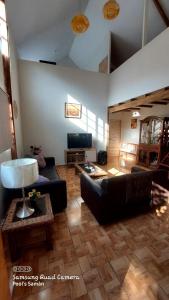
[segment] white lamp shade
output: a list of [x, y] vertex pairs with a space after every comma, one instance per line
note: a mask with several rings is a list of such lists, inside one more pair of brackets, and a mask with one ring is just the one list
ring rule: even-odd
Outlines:
[[3, 186], [7, 188], [20, 188], [28, 186], [32, 184], [36, 181], [38, 180], [38, 174], [39, 176], [37, 160], [30, 158], [22, 158], [24, 159], [19, 159], [7, 161], [2, 163], [1, 166], [1, 181]]

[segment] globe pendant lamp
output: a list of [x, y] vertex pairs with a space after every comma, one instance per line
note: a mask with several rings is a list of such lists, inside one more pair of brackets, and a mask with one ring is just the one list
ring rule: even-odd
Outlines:
[[119, 15], [120, 10], [120, 6], [119, 5], [116, 1], [117, 0], [108, 0], [110, 1], [106, 2], [103, 8], [103, 14], [105, 19], [107, 20], [111, 20], [115, 18]]
[[88, 19], [82, 12], [82, 5], [81, 0], [79, 0], [79, 13], [72, 18], [71, 23], [71, 27], [73, 32], [77, 34], [80, 34], [86, 32], [90, 24]]
[[74, 33], [80, 34], [85, 32], [85, 30], [86, 32], [90, 24], [88, 19], [85, 15], [81, 14], [74, 16], [71, 22], [71, 27]]

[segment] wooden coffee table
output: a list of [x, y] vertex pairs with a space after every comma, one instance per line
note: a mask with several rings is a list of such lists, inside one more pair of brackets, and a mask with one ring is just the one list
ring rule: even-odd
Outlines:
[[84, 173], [88, 174], [91, 178], [95, 179], [103, 176], [107, 176], [108, 174], [108, 173], [96, 165], [92, 163], [89, 163], [89, 168], [90, 167], [92, 168], [90, 169], [89, 169], [84, 166], [87, 166], [88, 168], [88, 164], [86, 163], [78, 163], [80, 164], [75, 164], [75, 168], [76, 174], [83, 173]]
[[[24, 219], [20, 219], [16, 217], [16, 212], [18, 208], [22, 203], [22, 199], [14, 199], [11, 204], [7, 213], [7, 216], [2, 229], [3, 234], [7, 237], [12, 261], [14, 261], [19, 258], [22, 250], [31, 246], [35, 246], [39, 243], [45, 242], [48, 249], [52, 249], [51, 229], [51, 225], [54, 221], [54, 216], [52, 210], [49, 194], [45, 194], [36, 200], [34, 204], [35, 211], [33, 215], [29, 217]], [[29, 199], [25, 200], [29, 202]]]

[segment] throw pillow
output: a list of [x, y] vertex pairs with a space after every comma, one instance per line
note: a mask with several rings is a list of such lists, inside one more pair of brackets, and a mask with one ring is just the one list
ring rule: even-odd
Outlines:
[[39, 177], [36, 183], [47, 182], [51, 181], [48, 179], [48, 178], [41, 175], [39, 175]]
[[37, 147], [38, 146], [30, 146], [30, 149], [32, 157], [36, 159], [38, 163], [39, 168], [43, 168], [46, 167], [46, 162], [44, 158], [44, 154], [43, 153], [42, 148], [41, 146]]
[[34, 158], [37, 160], [39, 168], [43, 168], [46, 167], [46, 162], [43, 155], [41, 154], [37, 154], [39, 155], [34, 155]]
[[103, 178], [98, 178], [100, 179], [96, 179], [95, 182], [100, 185], [101, 185]]

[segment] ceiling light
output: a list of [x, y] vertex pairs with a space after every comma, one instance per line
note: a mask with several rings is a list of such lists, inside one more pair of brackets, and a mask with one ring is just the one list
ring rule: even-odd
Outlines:
[[71, 27], [74, 33], [80, 34], [85, 32], [85, 30], [86, 32], [90, 24], [88, 19], [85, 15], [81, 14], [74, 16], [71, 22]]
[[120, 10], [120, 6], [119, 5], [116, 1], [117, 0], [108, 0], [110, 1], [106, 2], [103, 8], [103, 14], [105, 19], [110, 20], [114, 19], [115, 18], [119, 15]]
[[140, 112], [138, 111], [133, 111], [132, 113], [132, 117], [139, 117], [140, 116]]

